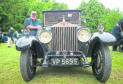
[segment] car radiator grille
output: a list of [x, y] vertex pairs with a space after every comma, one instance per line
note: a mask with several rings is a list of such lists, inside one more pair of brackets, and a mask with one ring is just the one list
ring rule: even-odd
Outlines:
[[51, 47], [51, 51], [77, 51], [78, 49], [77, 50], [78, 46], [77, 33], [77, 27], [53, 27], [51, 28], [52, 36]]

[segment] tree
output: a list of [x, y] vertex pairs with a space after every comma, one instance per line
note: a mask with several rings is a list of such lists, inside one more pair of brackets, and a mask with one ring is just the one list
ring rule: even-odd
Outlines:
[[87, 15], [85, 11], [87, 6], [87, 3], [83, 0], [80, 4], [80, 5], [77, 9], [81, 10], [81, 16], [82, 22], [82, 26], [86, 26], [84, 22], [84, 19], [86, 19], [86, 15]]
[[52, 5], [51, 10], [61, 10], [68, 9], [67, 5], [64, 3], [52, 2]]
[[52, 2], [49, 1], [51, 0], [45, 0], [41, 1], [34, 1], [30, 2], [29, 6], [28, 17], [30, 16], [31, 11], [36, 11], [38, 15], [37, 16], [38, 19], [41, 19], [42, 24], [43, 22], [43, 20], [42, 11], [47, 10], [54, 10], [67, 9], [67, 5], [63, 3], [58, 3], [54, 1]]
[[1, 7], [0, 8], [0, 29], [1, 27], [3, 32], [6, 28], [3, 28], [8, 24], [6, 23], [8, 19], [7, 17], [7, 14], [3, 11]]
[[2, 4], [1, 2], [0, 7], [2, 7], [3, 11], [7, 14], [8, 20], [9, 21], [7, 21], [3, 24], [8, 24], [5, 26], [3, 26], [3, 29], [7, 31], [10, 27], [10, 26], [14, 27], [15, 29], [20, 31], [20, 28], [15, 28], [15, 26], [16, 24], [21, 23], [21, 25], [23, 21], [27, 14], [26, 13], [28, 12], [26, 12], [28, 9], [28, 5], [27, 7], [28, 2], [26, 3], [27, 0], [18, 0], [20, 1], [12, 0], [2, 0]]
[[106, 11], [104, 5], [100, 3], [96, 0], [90, 0], [88, 3], [85, 11], [87, 22], [85, 25], [88, 27], [89, 27], [89, 30], [90, 28], [92, 32], [98, 31], [97, 30], [98, 25], [104, 25], [104, 23], [106, 15]]
[[106, 26], [105, 31], [110, 32], [111, 32], [113, 28], [118, 22], [121, 18], [122, 17], [118, 10], [112, 10], [111, 12], [107, 14], [105, 21], [106, 25], [105, 24], [105, 28]]

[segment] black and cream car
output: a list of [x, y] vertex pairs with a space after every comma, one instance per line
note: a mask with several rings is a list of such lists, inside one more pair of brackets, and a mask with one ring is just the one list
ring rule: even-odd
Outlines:
[[[25, 81], [29, 81], [34, 77], [36, 70], [36, 66], [47, 67], [73, 67], [77, 66], [82, 67], [92, 67], [92, 70], [94, 75], [100, 82], [104, 82], [108, 80], [109, 76], [110, 76], [112, 63], [111, 56], [108, 46], [110, 46], [114, 44], [116, 40], [115, 37], [110, 34], [106, 32], [103, 32], [104, 28], [103, 25], [98, 26], [98, 28], [97, 28], [99, 32], [94, 32], [96, 33], [91, 34], [89, 29], [87, 28], [81, 28], [81, 11], [79, 10], [55, 10], [51, 11], [43, 11], [43, 29], [38, 31], [36, 36], [32, 36], [28, 35], [29, 31], [25, 31], [26, 36], [23, 37], [18, 40], [16, 44], [16, 49], [20, 51], [21, 51], [20, 62], [20, 69], [22, 77]], [[91, 61], [88, 61], [87, 58], [91, 58]], [[41, 57], [41, 61], [37, 60]]]

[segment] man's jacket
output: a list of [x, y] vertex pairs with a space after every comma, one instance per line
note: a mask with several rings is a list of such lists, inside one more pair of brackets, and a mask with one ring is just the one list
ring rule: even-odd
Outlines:
[[[38, 26], [41, 25], [40, 21], [38, 20], [37, 19], [34, 23], [33, 20], [31, 18], [27, 18], [27, 20], [26, 18], [23, 24], [23, 28], [24, 26], [23, 31], [24, 31], [28, 25], [34, 26]], [[30, 29], [29, 35], [31, 35], [35, 36], [37, 32], [37, 29]]]
[[13, 32], [10, 28], [8, 31], [8, 37], [11, 37], [12, 39], [13, 33]]

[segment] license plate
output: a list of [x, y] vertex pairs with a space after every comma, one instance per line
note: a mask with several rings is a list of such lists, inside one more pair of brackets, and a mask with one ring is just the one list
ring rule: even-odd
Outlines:
[[79, 63], [79, 59], [77, 58], [65, 58], [67, 59], [61, 58], [52, 58], [51, 60], [51, 64], [56, 65], [60, 64], [63, 65], [78, 65]]

